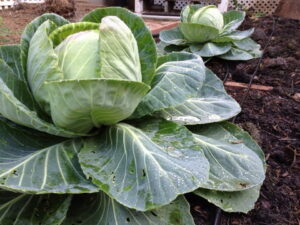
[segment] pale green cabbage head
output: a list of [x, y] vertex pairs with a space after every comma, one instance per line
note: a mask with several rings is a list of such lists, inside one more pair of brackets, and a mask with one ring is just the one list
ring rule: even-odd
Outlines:
[[212, 5], [198, 9], [191, 17], [190, 22], [209, 26], [217, 28], [220, 31], [220, 33], [223, 28], [224, 25], [223, 16], [219, 9], [214, 6], [210, 6]]

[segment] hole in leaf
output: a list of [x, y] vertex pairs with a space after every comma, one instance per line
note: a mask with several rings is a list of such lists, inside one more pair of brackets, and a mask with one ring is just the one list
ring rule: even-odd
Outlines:
[[240, 186], [245, 187], [248, 185], [245, 183], [240, 183]]
[[13, 175], [18, 176], [18, 174], [16, 170], [13, 170]]
[[157, 217], [158, 215], [152, 211], [150, 211], [153, 216]]
[[145, 177], [146, 177], [146, 173], [144, 169], [142, 171], [142, 176]]

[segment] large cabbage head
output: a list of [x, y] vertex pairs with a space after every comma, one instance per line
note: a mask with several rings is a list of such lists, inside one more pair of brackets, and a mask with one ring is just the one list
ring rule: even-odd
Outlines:
[[180, 25], [180, 29], [182, 33], [187, 40], [191, 42], [195, 42], [199, 43], [206, 42], [215, 38], [222, 32], [224, 25], [224, 21], [222, 13], [218, 9], [215, 5], [210, 5], [200, 8], [192, 5], [185, 8], [182, 13], [182, 22]]
[[[156, 54], [153, 41], [148, 42], [147, 46], [143, 46], [145, 40], [148, 36], [138, 34], [138, 29], [134, 35], [131, 28], [119, 17], [110, 15], [102, 17], [99, 24], [88, 18], [79, 23], [69, 23], [60, 21], [56, 23], [52, 20], [38, 21], [39, 25], [34, 28], [34, 22], [28, 26], [25, 30], [36, 29], [26, 46], [26, 37], [23, 37], [23, 65], [26, 69], [27, 79], [34, 97], [44, 111], [49, 114], [56, 126], [73, 131], [86, 133], [94, 127], [116, 123], [129, 117], [133, 112], [143, 97], [150, 89], [149, 85], [153, 76], [156, 59]], [[145, 49], [151, 52], [146, 59]], [[133, 27], [139, 24], [129, 24]]]

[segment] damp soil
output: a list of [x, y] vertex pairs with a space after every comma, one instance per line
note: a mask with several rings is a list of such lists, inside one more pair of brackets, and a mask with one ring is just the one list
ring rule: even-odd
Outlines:
[[[248, 84], [253, 76], [253, 84], [265, 85], [274, 87], [273, 91], [263, 91], [252, 89], [248, 92], [246, 88], [226, 87], [227, 91], [242, 105], [242, 112], [235, 118], [235, 122], [249, 132], [260, 145], [265, 153], [268, 165], [266, 179], [262, 188], [260, 197], [254, 209], [249, 214], [226, 213], [222, 211], [219, 225], [300, 225], [300, 163], [299, 159], [300, 141], [300, 21], [279, 18], [267, 17], [258, 18], [250, 15], [240, 29], [246, 29], [252, 27], [257, 28], [252, 38], [260, 43], [265, 50], [262, 60], [257, 59], [244, 62], [227, 62], [216, 59], [211, 60], [207, 65], [222, 79], [244, 83]], [[41, 13], [38, 6], [25, 6], [18, 10], [4, 10], [0, 12], [1, 19], [0, 24], [0, 44], [14, 44], [19, 43], [20, 36], [25, 25]], [[217, 208], [197, 196], [190, 194], [186, 196], [191, 204], [191, 210], [197, 225], [210, 225], [214, 223]], [[77, 20], [93, 7], [79, 7], [71, 21]], [[150, 22], [149, 26], [156, 26], [155, 22]], [[257, 74], [253, 75], [257, 68]], [[269, 45], [265, 48], [269, 40]]]
[[[249, 16], [240, 29], [256, 28], [253, 38], [265, 48], [263, 58], [242, 62], [226, 62], [218, 59], [210, 61], [207, 65], [223, 80], [235, 81], [248, 84], [253, 76], [253, 84], [271, 86], [275, 89], [271, 91], [250, 90], [233, 87], [226, 87], [227, 91], [242, 105], [242, 111], [233, 121], [249, 132], [260, 145], [265, 153], [268, 165], [266, 179], [262, 187], [260, 197], [252, 211], [247, 215], [235, 213], [231, 214], [222, 212], [220, 225], [300, 225], [300, 163], [299, 159], [300, 153], [300, 31], [300, 21], [279, 18], [267, 17], [258, 18]], [[192, 203], [192, 212], [197, 224], [213, 224], [216, 213], [216, 208], [199, 198], [188, 196]]]

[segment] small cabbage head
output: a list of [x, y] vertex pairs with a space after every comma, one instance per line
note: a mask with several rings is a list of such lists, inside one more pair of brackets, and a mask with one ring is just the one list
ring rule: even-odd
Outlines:
[[143, 97], [150, 88], [143, 80], [138, 45], [137, 41], [130, 28], [119, 18], [115, 16], [107, 16], [101, 19], [101, 23], [86, 22], [70, 23], [59, 26], [48, 20], [38, 27], [30, 42], [27, 60], [27, 78], [34, 97], [44, 111], [50, 115], [55, 125], [73, 131], [87, 133], [94, 127], [113, 124], [125, 119], [131, 115]]
[[205, 7], [194, 9], [197, 7], [192, 6], [188, 6], [183, 10], [182, 15], [183, 20], [179, 26], [180, 29], [185, 38], [190, 42], [203, 43], [211, 40], [219, 36], [223, 29], [224, 25], [224, 21], [222, 13], [218, 9], [215, 5], [210, 5]]
[[222, 31], [224, 25], [223, 16], [219, 9], [214, 6], [207, 6], [197, 10], [191, 17], [191, 18], [190, 22], [193, 23], [205, 25], [217, 28], [221, 33], [221, 29]]

